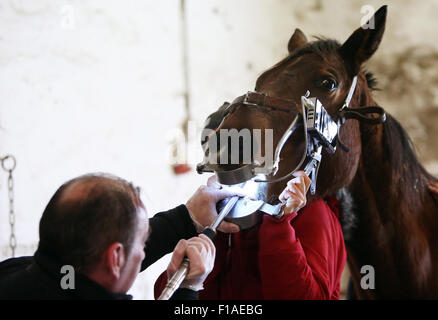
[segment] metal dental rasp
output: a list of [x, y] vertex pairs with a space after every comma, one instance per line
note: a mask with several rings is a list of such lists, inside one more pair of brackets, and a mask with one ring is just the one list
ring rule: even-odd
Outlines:
[[[162, 293], [157, 300], [168, 300], [179, 287], [188, 274], [189, 266], [189, 258], [185, 257], [179, 268], [172, 277], [167, 283]], [[237, 202], [240, 197], [238, 196], [234, 196], [230, 198], [230, 199], [211, 225], [205, 228], [201, 233], [207, 236], [212, 240], [213, 240], [216, 234], [216, 229], [222, 221], [228, 214]]]

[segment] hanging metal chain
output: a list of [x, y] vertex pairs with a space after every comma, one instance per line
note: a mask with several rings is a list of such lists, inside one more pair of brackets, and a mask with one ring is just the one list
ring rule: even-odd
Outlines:
[[14, 200], [14, 187], [13, 172], [16, 166], [16, 160], [14, 156], [10, 155], [6, 155], [6, 157], [0, 158], [2, 167], [8, 174], [7, 183], [9, 203], [9, 214], [10, 234], [9, 243], [13, 258], [15, 255], [15, 251], [17, 243], [15, 233], [15, 223]]

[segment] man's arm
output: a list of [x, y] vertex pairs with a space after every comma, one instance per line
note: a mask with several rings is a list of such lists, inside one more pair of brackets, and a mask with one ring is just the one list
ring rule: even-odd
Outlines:
[[142, 263], [142, 271], [168, 253], [172, 252], [179, 240], [184, 239], [188, 239], [197, 235], [195, 227], [185, 205], [181, 205], [168, 211], [158, 213], [149, 220], [151, 232], [145, 248], [145, 258]]
[[[151, 231], [145, 250], [146, 257], [142, 264], [142, 271], [168, 253], [172, 252], [179, 240], [184, 239], [188, 239], [195, 236], [214, 221], [218, 214], [216, 210], [216, 203], [225, 198], [237, 195], [245, 195], [239, 193], [234, 190], [220, 189], [215, 176], [213, 176], [208, 179], [207, 185], [199, 187], [198, 189], [187, 202], [186, 205], [181, 205], [171, 210], [157, 214], [149, 220]], [[231, 233], [239, 231], [239, 227], [235, 224], [224, 221], [219, 225], [218, 230], [224, 232]]]

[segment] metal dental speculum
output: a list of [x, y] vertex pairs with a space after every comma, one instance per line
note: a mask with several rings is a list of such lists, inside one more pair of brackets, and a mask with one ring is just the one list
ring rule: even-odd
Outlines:
[[334, 153], [336, 150], [336, 146], [338, 131], [338, 124], [334, 121], [332, 119], [321, 103], [317, 98], [310, 98], [302, 97], [302, 102], [305, 107], [306, 111], [307, 130], [311, 136], [315, 138], [322, 146], [326, 148], [329, 153]]
[[[311, 180], [310, 192], [314, 195], [316, 191], [316, 182], [322, 155], [322, 147], [329, 153], [336, 152], [336, 147], [340, 123], [335, 122], [330, 116], [321, 103], [316, 97], [308, 98], [308, 94], [301, 97], [301, 107], [302, 113], [294, 112], [292, 106], [296, 106], [294, 102], [269, 97], [258, 93], [249, 93], [236, 99], [232, 104], [226, 103], [215, 113], [208, 118], [206, 128], [213, 130], [215, 134], [221, 127], [226, 117], [239, 107], [244, 106], [255, 108], [269, 108], [287, 112], [294, 115], [293, 119], [276, 146], [273, 157], [272, 166], [255, 162], [243, 165], [236, 169], [230, 170], [219, 170], [219, 167], [209, 163], [206, 155], [208, 151], [206, 147], [209, 137], [202, 140], [203, 147], [206, 152], [203, 162], [197, 165], [197, 173], [214, 172], [222, 185], [238, 185], [245, 188], [246, 183], [264, 185], [268, 183], [278, 182], [292, 177], [293, 173], [303, 167], [306, 159], [308, 160], [303, 169]], [[272, 205], [267, 203], [263, 200], [255, 200], [244, 198], [238, 200], [224, 220], [238, 224], [242, 229], [247, 229], [259, 223], [264, 213], [278, 217], [282, 216], [282, 204]], [[269, 180], [265, 177], [274, 177], [278, 170], [282, 148], [297, 128], [302, 128], [306, 147], [299, 163], [294, 170], [282, 177]], [[226, 205], [227, 199], [218, 204], [218, 210]]]
[[[264, 201], [266, 184], [256, 182], [256, 179], [261, 177], [258, 176], [238, 185], [246, 193], [254, 198], [240, 198], [225, 218], [226, 221], [239, 225], [240, 229], [243, 230], [248, 229], [260, 223], [264, 214], [268, 214], [279, 218], [282, 214], [282, 210], [283, 204], [272, 205]], [[224, 199], [217, 204], [217, 209], [219, 213], [226, 205], [230, 199]]]

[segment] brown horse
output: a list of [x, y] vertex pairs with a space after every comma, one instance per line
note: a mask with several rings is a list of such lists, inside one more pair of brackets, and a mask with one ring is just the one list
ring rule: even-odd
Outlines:
[[[385, 123], [374, 125], [353, 120], [347, 120], [340, 130], [340, 139], [349, 149], [348, 153], [339, 148], [333, 155], [324, 152], [317, 182], [317, 193], [308, 200], [335, 194], [342, 200], [343, 213], [341, 220], [343, 224], [348, 253], [348, 261], [352, 275], [355, 293], [358, 298], [438, 298], [438, 217], [438, 196], [428, 187], [438, 182], [419, 163], [412, 148], [409, 138], [401, 126], [392, 116], [388, 115]], [[289, 55], [264, 73], [257, 79], [255, 91], [266, 95], [294, 101], [299, 106], [301, 97], [309, 90], [312, 96], [317, 96], [334, 119], [346, 97], [354, 76], [358, 76], [358, 83], [350, 104], [352, 108], [375, 105], [372, 94], [376, 80], [363, 69], [363, 63], [371, 57], [378, 48], [384, 32], [387, 10], [385, 5], [374, 14], [375, 29], [358, 28], [342, 45], [336, 41], [320, 38], [309, 43], [301, 30], [296, 29], [288, 44]], [[274, 129], [274, 143], [278, 142], [291, 120], [280, 112], [269, 112], [263, 109], [240, 108], [224, 121], [222, 128]], [[304, 144], [297, 137], [283, 147], [278, 177], [287, 174], [299, 160]], [[361, 266], [370, 265], [375, 269], [375, 289], [362, 289], [360, 283], [362, 277]], [[267, 198], [275, 198], [285, 186], [285, 182], [270, 184]]]

